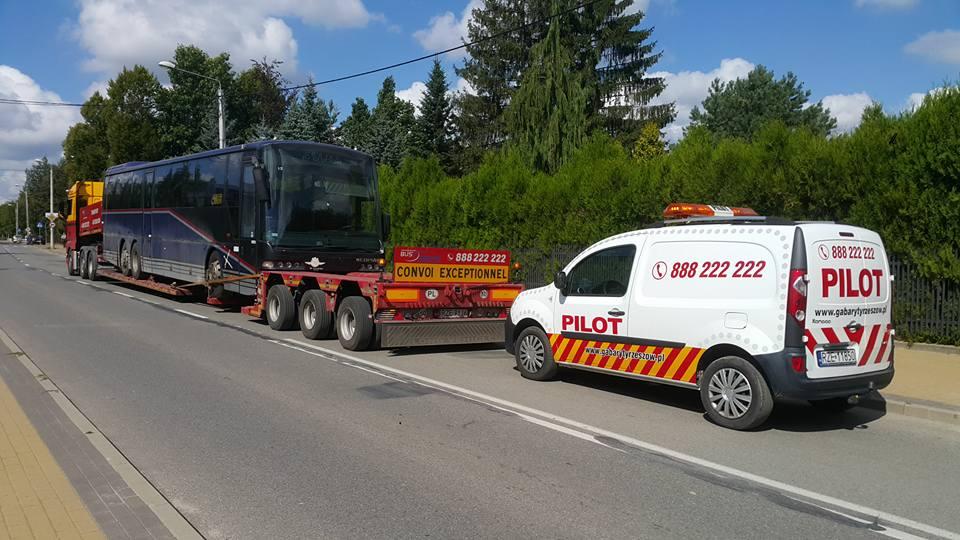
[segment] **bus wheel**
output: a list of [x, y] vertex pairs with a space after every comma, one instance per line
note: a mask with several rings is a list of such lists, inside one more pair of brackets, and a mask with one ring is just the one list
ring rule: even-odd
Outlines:
[[139, 244], [133, 244], [130, 250], [130, 260], [129, 264], [130, 268], [130, 276], [136, 279], [140, 279], [142, 271], [142, 262], [140, 252]]
[[126, 276], [131, 276], [130, 259], [130, 253], [128, 245], [121, 246], [121, 251], [119, 261], [119, 267], [122, 274]]
[[89, 255], [89, 250], [80, 249], [78, 259], [80, 277], [83, 279], [88, 279], [88, 267], [87, 258]]
[[340, 344], [346, 349], [352, 351], [367, 350], [374, 336], [374, 324], [370, 305], [365, 298], [358, 296], [350, 296], [343, 300], [337, 312], [337, 332]]
[[758, 427], [769, 417], [773, 408], [772, 394], [762, 374], [747, 360], [734, 356], [729, 356], [718, 359], [708, 365], [700, 382], [701, 401], [710, 420], [723, 427], [736, 430], [748, 430]]
[[[223, 279], [223, 264], [219, 252], [212, 250], [208, 257], [205, 274], [205, 279], [208, 281]], [[208, 298], [219, 299], [223, 296], [225, 284], [221, 283], [207, 287]]]
[[326, 310], [327, 302], [327, 295], [323, 292], [316, 289], [306, 291], [300, 301], [299, 309], [300, 315], [300, 327], [303, 334], [306, 338], [313, 340], [320, 339], [328, 336], [332, 325], [332, 313]]
[[270, 327], [274, 330], [291, 330], [297, 323], [296, 305], [292, 294], [287, 286], [282, 284], [277, 284], [270, 287], [267, 297], [267, 321]]

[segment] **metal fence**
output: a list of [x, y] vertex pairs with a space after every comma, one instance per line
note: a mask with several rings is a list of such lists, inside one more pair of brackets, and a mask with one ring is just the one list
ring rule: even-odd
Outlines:
[[[906, 340], [960, 345], [960, 282], [945, 280], [936, 280], [923, 277], [914, 266], [892, 257], [889, 264], [894, 277], [893, 321], [899, 338]], [[560, 246], [547, 251], [537, 250], [522, 250], [513, 252], [513, 258], [524, 266], [517, 276], [529, 288], [538, 287], [551, 283], [554, 275], [583, 250], [574, 246]]]

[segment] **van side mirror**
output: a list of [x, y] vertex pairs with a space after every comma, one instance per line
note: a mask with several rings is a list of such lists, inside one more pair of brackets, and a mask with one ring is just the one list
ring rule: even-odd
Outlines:
[[567, 286], [567, 276], [564, 271], [559, 271], [555, 276], [554, 282], [554, 286], [562, 292], [566, 290]]
[[382, 235], [384, 242], [389, 238], [391, 230], [391, 221], [390, 214], [386, 213], [382, 213]]
[[252, 170], [253, 175], [256, 199], [258, 203], [266, 202], [269, 208], [270, 202], [270, 187], [265, 170], [262, 166], [254, 166]]

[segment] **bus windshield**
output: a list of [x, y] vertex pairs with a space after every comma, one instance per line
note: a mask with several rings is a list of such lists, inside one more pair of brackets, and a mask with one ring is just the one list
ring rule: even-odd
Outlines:
[[372, 251], [381, 249], [380, 218], [374, 164], [371, 158], [310, 145], [278, 145], [269, 147], [264, 156], [270, 182], [271, 204], [267, 212], [267, 242], [280, 247], [315, 247]]

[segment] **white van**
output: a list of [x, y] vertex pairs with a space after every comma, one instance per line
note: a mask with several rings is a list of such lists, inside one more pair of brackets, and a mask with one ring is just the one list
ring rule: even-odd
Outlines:
[[681, 203], [667, 206], [663, 223], [604, 239], [579, 254], [557, 276], [552, 285], [522, 292], [514, 303], [506, 326], [505, 347], [514, 356], [521, 375], [538, 381], [555, 377], [559, 366], [582, 369], [697, 389], [709, 418], [721, 426], [739, 430], [755, 428], [765, 421], [778, 398], [802, 399], [837, 412], [855, 405], [862, 394], [888, 386], [893, 376], [893, 331], [891, 324], [891, 276], [883, 244], [877, 233], [845, 224], [796, 222], [757, 215], [753, 210]]

